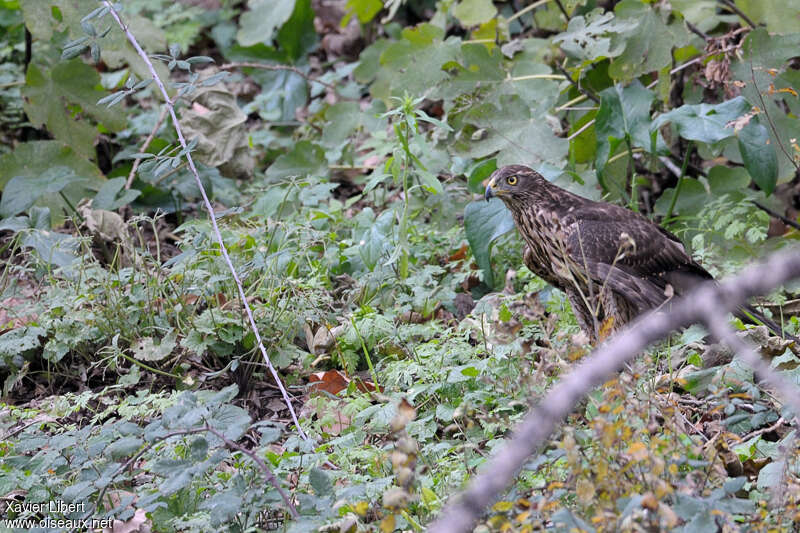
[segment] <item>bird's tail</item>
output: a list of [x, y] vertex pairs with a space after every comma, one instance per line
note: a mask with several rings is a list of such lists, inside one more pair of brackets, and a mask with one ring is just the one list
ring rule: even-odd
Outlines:
[[738, 308], [733, 314], [744, 322], [754, 324], [762, 324], [765, 326], [776, 335], [794, 342], [797, 347], [800, 347], [800, 338], [789, 334], [783, 331], [782, 327], [773, 321], [764, 316], [751, 306], [746, 304]]

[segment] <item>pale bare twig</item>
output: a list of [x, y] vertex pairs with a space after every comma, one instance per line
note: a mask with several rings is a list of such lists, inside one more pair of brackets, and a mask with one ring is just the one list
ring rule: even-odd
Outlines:
[[[140, 153], [144, 153], [147, 149], [154, 138], [157, 132], [160, 128], [167, 114], [167, 106], [163, 107], [155, 125], [139, 150]], [[135, 159], [131, 170], [129, 173], [125, 186], [126, 190], [130, 189], [138, 168], [142, 158]]]
[[108, 8], [109, 12], [125, 34], [127, 38], [146, 65], [163, 97], [181, 146], [186, 153], [186, 159], [200, 192], [212, 226], [222, 256], [237, 286], [239, 297], [248, 319], [250, 327], [254, 334], [256, 341], [264, 359], [275, 381], [279, 388], [300, 436], [305, 440], [310, 440], [301, 427], [290, 398], [275, 368], [272, 364], [265, 348], [242, 284], [238, 274], [231, 260], [218, 226], [215, 211], [205, 190], [191, 154], [187, 149], [187, 143], [170, 97], [151, 60], [147, 53], [142, 49], [137, 40], [126, 24], [121, 19], [119, 14], [109, 0], [104, 0], [103, 4]]
[[219, 68], [222, 70], [230, 70], [242, 68], [254, 68], [266, 70], [280, 71], [278, 70], [290, 71], [297, 74], [310, 82], [317, 83], [326, 87], [332, 90], [335, 90], [335, 86], [329, 83], [320, 80], [304, 72], [299, 68], [289, 65], [270, 64], [254, 62], [235, 62], [223, 64]]

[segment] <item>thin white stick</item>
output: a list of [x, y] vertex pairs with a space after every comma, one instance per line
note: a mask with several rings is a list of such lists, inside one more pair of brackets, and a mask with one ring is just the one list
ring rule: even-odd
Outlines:
[[282, 395], [300, 435], [307, 442], [309, 439], [302, 429], [288, 394], [276, 370], [270, 360], [264, 346], [241, 282], [234, 266], [230, 258], [217, 224], [215, 212], [202, 183], [190, 152], [186, 150], [187, 144], [183, 134], [171, 100], [147, 53], [143, 50], [134, 36], [123, 22], [109, 0], [102, 1], [148, 68], [155, 82], [163, 96], [181, 146], [184, 149], [189, 167], [194, 177], [202, 196], [205, 207], [209, 214], [212, 226], [223, 257], [233, 277], [238, 289], [240, 299], [247, 315], [250, 326], [254, 334], [263, 357]]

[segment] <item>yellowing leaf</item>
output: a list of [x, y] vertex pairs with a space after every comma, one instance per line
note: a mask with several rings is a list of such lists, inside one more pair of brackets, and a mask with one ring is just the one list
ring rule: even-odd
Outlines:
[[646, 459], [648, 456], [648, 450], [645, 444], [641, 442], [635, 442], [628, 447], [627, 452], [635, 461], [640, 461]]

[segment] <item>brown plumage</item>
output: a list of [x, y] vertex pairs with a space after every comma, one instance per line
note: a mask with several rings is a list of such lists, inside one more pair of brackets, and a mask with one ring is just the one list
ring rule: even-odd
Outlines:
[[[490, 178], [485, 195], [487, 201], [494, 196], [500, 198], [510, 210], [518, 229], [526, 244], [523, 259], [529, 269], [547, 282], [565, 292], [581, 328], [596, 343], [601, 327], [617, 330], [640, 314], [663, 305], [674, 295], [683, 295], [701, 282], [713, 279], [710, 273], [691, 258], [678, 238], [641, 215], [617, 205], [585, 199], [550, 183], [530, 168], [518, 164], [497, 169]], [[783, 334], [780, 327], [746, 306], [736, 315], [749, 320], [748, 313], [779, 335]]]

